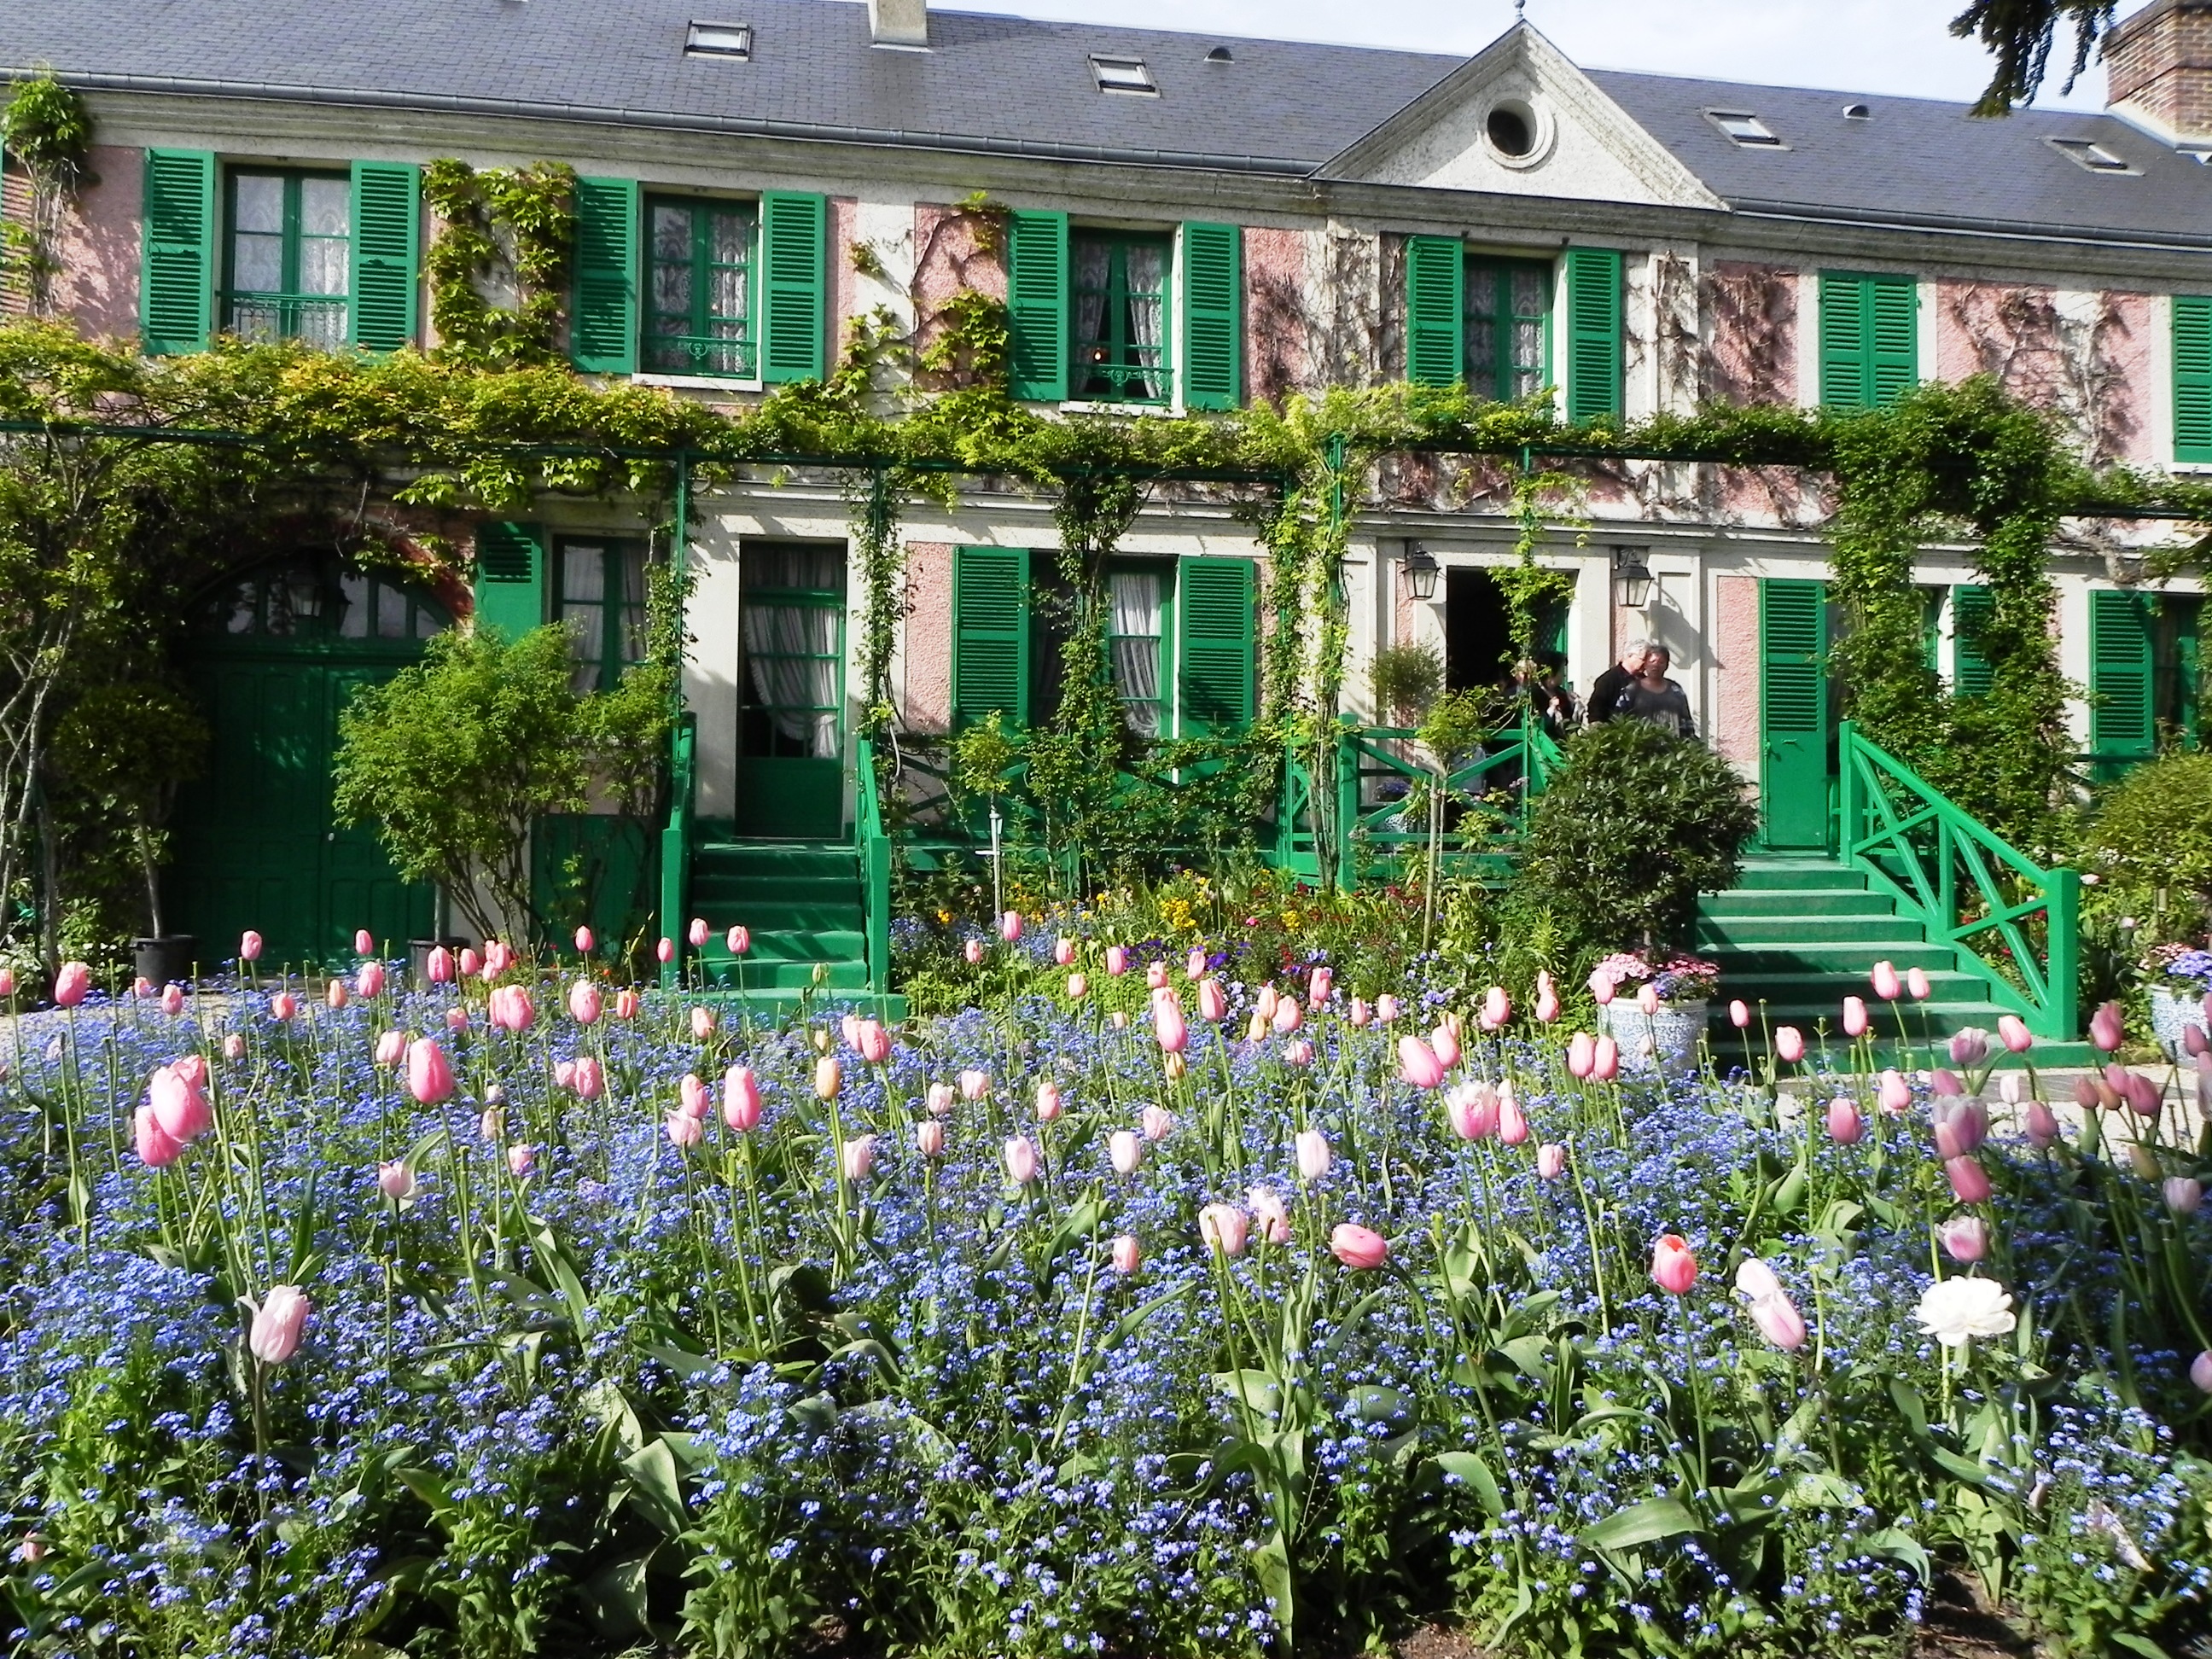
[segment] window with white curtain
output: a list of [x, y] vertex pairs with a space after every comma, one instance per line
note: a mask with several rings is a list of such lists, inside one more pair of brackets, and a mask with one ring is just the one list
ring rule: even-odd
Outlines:
[[1164, 403], [1169, 399], [1168, 289], [1172, 245], [1168, 236], [1076, 232], [1071, 239], [1073, 362], [1070, 387], [1078, 399], [1104, 402]]
[[1116, 566], [1109, 572], [1109, 633], [1112, 672], [1129, 729], [1139, 735], [1152, 739], [1165, 735], [1165, 657], [1168, 576], [1164, 566]]
[[741, 552], [742, 751], [749, 756], [834, 760], [842, 756], [843, 629], [845, 603], [844, 552], [841, 547], [747, 543]]

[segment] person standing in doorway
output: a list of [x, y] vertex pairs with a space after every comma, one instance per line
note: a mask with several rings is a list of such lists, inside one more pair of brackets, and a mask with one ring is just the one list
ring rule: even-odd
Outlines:
[[1609, 720], [1620, 708], [1622, 699], [1644, 673], [1647, 660], [1656, 650], [1655, 642], [1646, 637], [1630, 641], [1617, 662], [1598, 676], [1586, 706], [1589, 723], [1596, 724]]
[[1625, 690], [1615, 712], [1621, 717], [1640, 720], [1655, 724], [1680, 737], [1693, 739], [1698, 735], [1684, 687], [1667, 675], [1671, 656], [1663, 647], [1654, 647], [1647, 655], [1643, 672]]

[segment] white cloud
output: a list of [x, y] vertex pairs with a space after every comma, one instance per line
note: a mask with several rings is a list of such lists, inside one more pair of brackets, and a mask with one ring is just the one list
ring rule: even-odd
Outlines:
[[[1972, 100], [1989, 78], [1990, 61], [1976, 43], [1952, 39], [1946, 25], [1965, 0], [1528, 0], [1528, 17], [1571, 58], [1585, 65], [1876, 94]], [[1470, 54], [1496, 38], [1514, 19], [1510, 0], [943, 0], [941, 9], [1007, 13], [1030, 17]], [[2057, 92], [2071, 54], [2069, 36], [2053, 54], [2059, 71], [2038, 103], [2092, 109], [2102, 106], [2102, 67], [2093, 61], [2072, 96]]]

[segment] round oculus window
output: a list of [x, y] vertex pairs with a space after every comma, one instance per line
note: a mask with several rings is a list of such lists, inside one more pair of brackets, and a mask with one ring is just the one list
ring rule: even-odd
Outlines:
[[1509, 103], [1492, 107], [1486, 118], [1486, 130], [1489, 142], [1503, 155], [1516, 159], [1527, 156], [1534, 149], [1536, 142], [1535, 125], [1532, 112], [1519, 105]]

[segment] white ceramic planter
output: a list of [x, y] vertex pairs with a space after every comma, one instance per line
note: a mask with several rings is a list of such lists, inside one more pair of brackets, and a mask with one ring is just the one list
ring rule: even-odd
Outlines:
[[2149, 988], [2149, 1006], [2154, 1030], [2160, 1044], [2170, 1060], [2181, 1060], [2185, 1030], [2191, 1024], [2204, 1031], [2209, 1029], [2202, 996], [2177, 993], [2160, 985]]
[[1599, 1010], [1600, 1025], [1617, 1042], [1624, 1071], [1687, 1076], [1697, 1069], [1698, 1042], [1706, 1026], [1709, 999], [1662, 1005], [1655, 1014], [1646, 1016], [1632, 998], [1620, 997]]

